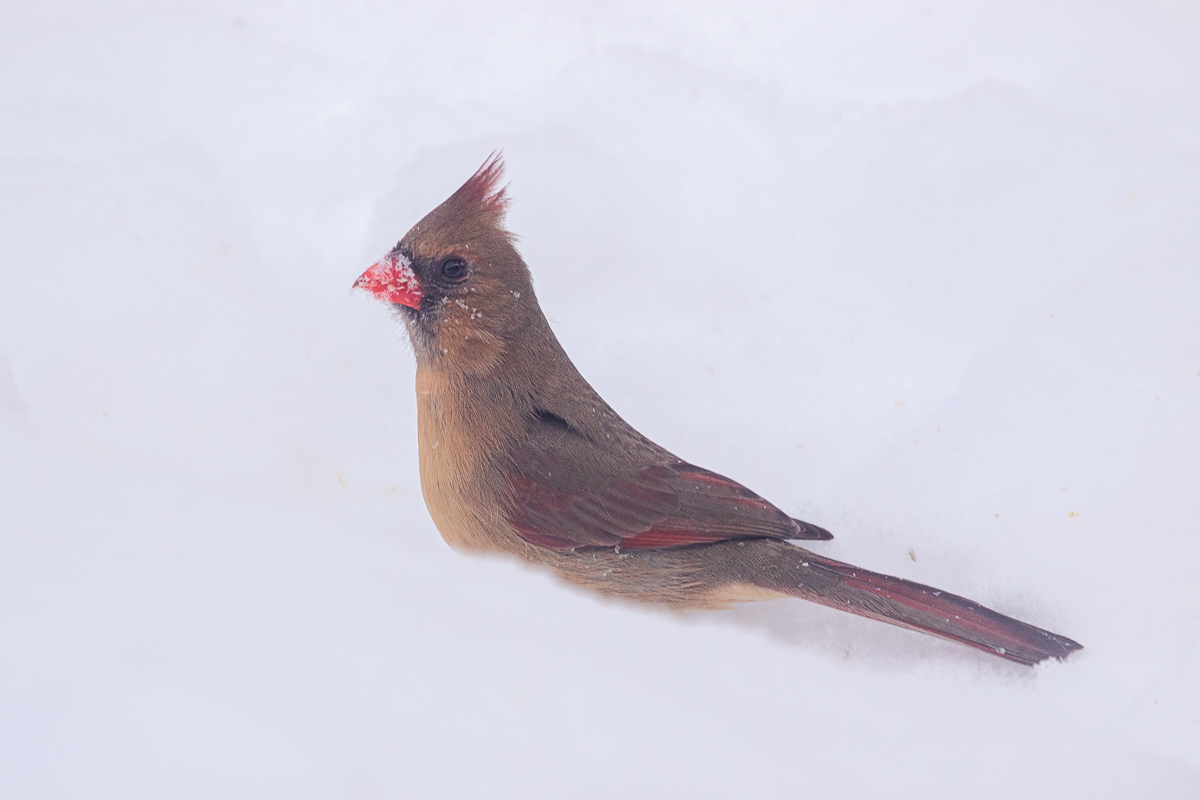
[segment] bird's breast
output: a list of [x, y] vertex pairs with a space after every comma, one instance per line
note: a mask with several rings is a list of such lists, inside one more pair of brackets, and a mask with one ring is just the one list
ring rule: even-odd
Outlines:
[[513, 536], [503, 514], [505, 477], [497, 469], [499, 450], [503, 445], [489, 426], [488, 413], [471, 402], [470, 395], [432, 371], [417, 370], [418, 443], [422, 492], [428, 510], [441, 535], [453, 548], [494, 551], [513, 549], [507, 541]]

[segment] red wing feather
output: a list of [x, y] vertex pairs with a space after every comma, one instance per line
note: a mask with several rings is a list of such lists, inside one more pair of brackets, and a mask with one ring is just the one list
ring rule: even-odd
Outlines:
[[647, 531], [622, 540], [621, 547], [625, 549], [645, 549], [669, 547], [716, 542], [733, 538], [727, 535], [694, 530], [677, 530], [655, 527]]
[[537, 545], [557, 549], [597, 546], [643, 549], [683, 546], [739, 539], [769, 538], [778, 539], [814, 538], [812, 534], [761, 497], [735, 481], [680, 461], [674, 466], [656, 466], [643, 469], [626, 480], [617, 480], [592, 489], [565, 491], [520, 474], [512, 476], [513, 504], [508, 520], [523, 539]]

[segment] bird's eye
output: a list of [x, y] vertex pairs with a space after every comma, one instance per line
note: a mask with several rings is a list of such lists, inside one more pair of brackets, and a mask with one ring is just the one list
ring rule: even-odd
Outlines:
[[455, 282], [459, 282], [466, 279], [469, 274], [469, 268], [465, 260], [459, 257], [449, 257], [442, 262], [441, 269], [442, 276], [448, 280]]

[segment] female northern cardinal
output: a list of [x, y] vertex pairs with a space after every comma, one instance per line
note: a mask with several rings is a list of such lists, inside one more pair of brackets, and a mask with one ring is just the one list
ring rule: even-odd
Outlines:
[[426, 505], [441, 534], [452, 547], [507, 553], [548, 566], [566, 580], [608, 594], [680, 608], [722, 608], [732, 602], [793, 596], [952, 640], [1028, 665], [1080, 649], [1076, 642], [999, 614], [959, 596], [822, 557], [789, 541], [832, 539], [827, 530], [793, 519], [741, 484], [682, 460], [637, 432], [616, 414], [577, 371], [555, 337], [535, 297], [529, 271], [503, 224], [508, 199], [498, 184], [504, 167], [495, 154], [457, 191], [410, 230], [396, 246], [354, 283], [392, 305], [404, 321], [416, 356], [420, 474]]

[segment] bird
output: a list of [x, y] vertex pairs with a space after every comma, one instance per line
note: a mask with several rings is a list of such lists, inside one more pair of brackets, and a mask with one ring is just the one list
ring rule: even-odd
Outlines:
[[427, 509], [443, 539], [456, 550], [506, 554], [548, 568], [566, 581], [606, 595], [683, 610], [728, 608], [732, 603], [793, 597], [940, 637], [1025, 665], [1064, 658], [1082, 647], [1077, 642], [991, 610], [964, 597], [827, 558], [796, 543], [833, 539], [827, 529], [793, 518], [739, 482], [681, 459], [634, 429], [609, 406], [578, 371], [558, 341], [537, 301], [530, 272], [504, 222], [509, 204], [502, 153], [496, 152], [458, 189], [411, 228], [398, 243], [353, 283], [388, 305], [403, 324], [415, 355], [420, 486]]

